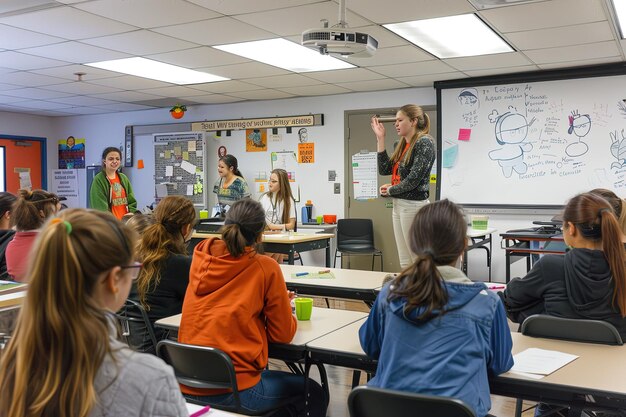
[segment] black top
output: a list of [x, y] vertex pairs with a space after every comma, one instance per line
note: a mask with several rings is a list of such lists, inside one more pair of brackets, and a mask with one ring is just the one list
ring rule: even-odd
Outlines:
[[[160, 319], [181, 313], [184, 298], [189, 280], [189, 274], [192, 257], [183, 255], [173, 255], [166, 258], [158, 286], [152, 291], [147, 294], [146, 300], [150, 308], [147, 312], [149, 318], [152, 323]], [[139, 302], [139, 296], [134, 285], [129, 298]]]
[[525, 318], [533, 314], [547, 314], [552, 316], [606, 321], [615, 326], [622, 338], [626, 338], [626, 319], [622, 318], [618, 310], [612, 303], [614, 284], [608, 263], [602, 251], [577, 248], [571, 250], [564, 255], [544, 255], [524, 278], [515, 278], [510, 281], [505, 291], [499, 293], [505, 305], [508, 317], [515, 322], [522, 323]]
[[5, 280], [13, 279], [8, 276], [7, 269], [5, 252], [8, 244], [13, 238], [15, 234], [15, 230], [0, 230], [0, 279]]

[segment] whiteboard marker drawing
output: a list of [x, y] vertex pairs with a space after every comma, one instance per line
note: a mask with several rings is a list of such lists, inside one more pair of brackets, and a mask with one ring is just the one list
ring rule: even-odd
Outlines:
[[509, 179], [514, 171], [519, 174], [525, 174], [528, 168], [527, 164], [524, 161], [524, 153], [528, 152], [532, 150], [532, 144], [525, 142], [528, 132], [528, 128], [534, 123], [535, 117], [529, 123], [525, 116], [517, 112], [514, 107], [509, 106], [509, 110], [501, 115], [494, 109], [489, 116], [490, 122], [495, 123], [495, 135], [497, 143], [502, 147], [493, 150], [488, 153], [489, 158], [498, 162], [502, 169], [503, 175]]
[[621, 168], [626, 166], [626, 137], [623, 128], [621, 131], [621, 138], [622, 139], [618, 138], [618, 133], [616, 129], [614, 132], [609, 132], [610, 137], [612, 142], [610, 148], [611, 154], [618, 160], [611, 164], [611, 168]]
[[464, 88], [458, 95], [457, 99], [462, 107], [463, 109], [462, 117], [463, 119], [469, 127], [474, 127], [478, 122], [478, 110], [480, 107], [480, 102], [478, 97], [478, 93], [477, 89], [473, 88]]
[[587, 144], [581, 140], [584, 137], [589, 133], [592, 125], [590, 117], [588, 114], [580, 115], [577, 109], [568, 116], [569, 125], [568, 130], [568, 134], [573, 134], [578, 137], [578, 141], [568, 145], [565, 150], [566, 154], [571, 157], [578, 157], [586, 154], [589, 148]]

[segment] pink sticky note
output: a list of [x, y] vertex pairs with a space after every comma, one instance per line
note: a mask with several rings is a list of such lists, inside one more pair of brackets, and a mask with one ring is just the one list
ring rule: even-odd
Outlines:
[[461, 128], [459, 129], [458, 140], [466, 141], [470, 141], [471, 129], [463, 128]]

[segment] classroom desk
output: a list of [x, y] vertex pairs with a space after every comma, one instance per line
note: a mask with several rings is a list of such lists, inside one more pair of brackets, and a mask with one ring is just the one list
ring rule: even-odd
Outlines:
[[462, 270], [467, 276], [468, 270], [468, 251], [479, 248], [481, 249], [485, 249], [487, 254], [488, 278], [489, 282], [491, 281], [492, 273], [491, 263], [492, 245], [492, 234], [498, 230], [494, 228], [488, 228], [483, 230], [468, 228], [467, 231], [467, 237], [471, 243], [469, 243], [464, 252]]
[[[534, 254], [564, 254], [563, 237], [561, 232], [556, 232], [548, 233], [544, 232], [522, 231], [510, 231], [505, 233], [501, 233], [502, 241], [502, 248], [505, 252], [506, 283], [510, 282], [510, 265], [515, 262], [521, 259], [526, 259], [527, 267], [527, 272], [531, 267], [531, 256]], [[543, 249], [537, 248], [533, 248], [533, 242], [545, 242]]]
[[384, 272], [353, 270], [334, 268], [328, 268], [336, 278], [332, 279], [318, 278], [295, 277], [291, 275], [305, 272], [316, 273], [326, 268], [305, 266], [285, 265], [281, 265], [281, 267], [288, 289], [301, 294], [324, 297], [349, 299], [363, 301], [370, 306], [373, 303], [382, 285], [383, 278], [388, 274]]
[[[330, 251], [330, 239], [334, 237], [334, 234], [326, 233], [302, 233], [298, 232], [296, 233], [264, 234], [262, 239], [264, 250], [271, 253], [279, 253], [288, 255], [288, 261], [290, 265], [294, 265], [294, 252], [302, 252], [320, 249], [325, 249], [326, 253], [326, 267], [330, 267], [330, 262], [331, 258]], [[221, 237], [221, 234], [196, 232], [192, 234], [191, 246], [194, 247], [200, 240], [212, 237]]]
[[0, 295], [0, 308], [4, 309], [5, 308], [15, 308], [21, 306], [23, 301], [26, 296], [26, 291], [19, 291]]

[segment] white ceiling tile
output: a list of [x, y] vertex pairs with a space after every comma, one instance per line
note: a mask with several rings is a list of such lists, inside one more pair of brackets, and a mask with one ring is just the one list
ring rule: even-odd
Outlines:
[[448, 73], [432, 74], [411, 76], [407, 77], [398, 77], [397, 79], [402, 82], [415, 87], [426, 87], [424, 86], [432, 87], [434, 82], [439, 81], [468, 78], [467, 75], [460, 72], [450, 72]]
[[510, 73], [517, 73], [534, 71], [538, 71], [539, 67], [535, 65], [526, 65], [522, 66], [503, 68], [484, 69], [472, 70], [464, 71], [468, 76], [475, 77], [496, 75]]
[[215, 11], [225, 15], [234, 15], [255, 12], [265, 11], [313, 3], [318, 3], [320, 0], [256, 0], [253, 2], [246, 0], [230, 0], [226, 1], [222, 0], [187, 0], [190, 2]]
[[572, 46], [568, 47], [550, 48], [525, 51], [526, 56], [533, 62], [537, 64], [545, 64], [550, 63], [571, 61], [613, 57], [621, 55], [621, 50], [619, 50], [615, 41], [610, 41], [584, 45]]
[[13, 72], [2, 75], [2, 81], [5, 83], [11, 83], [19, 86], [32, 87], [42, 86], [63, 83], [68, 81], [60, 78], [37, 74], [30, 72], [20, 71], [18, 72]]
[[44, 46], [25, 49], [21, 50], [26, 53], [66, 61], [69, 63], [77, 63], [81, 64], [95, 62], [125, 58], [130, 55], [120, 52], [85, 44], [81, 42], [72, 41]]
[[191, 69], [202, 68], [227, 65], [239, 63], [250, 62], [250, 60], [237, 55], [231, 54], [211, 47], [203, 46], [201, 47], [160, 54], [150, 55], [146, 56], [148, 58], [167, 63], [180, 66]]
[[96, 97], [109, 100], [125, 102], [134, 102], [152, 100], [162, 98], [162, 96], [135, 91], [118, 91], [118, 92], [99, 94], [92, 95]]
[[371, 80], [352, 82], [337, 83], [336, 85], [349, 89], [353, 91], [375, 91], [405, 88], [410, 86], [394, 79], [380, 79], [378, 80]]
[[10, 51], [0, 52], [0, 66], [16, 70], [28, 70], [40, 68], [55, 67], [67, 65], [69, 62], [60, 61], [18, 52]]
[[566, 46], [584, 44], [605, 41], [613, 39], [613, 33], [610, 25], [608, 21], [598, 22], [553, 28], [515, 32], [506, 34], [507, 38], [517, 50], [521, 50], [538, 49], [552, 47]]
[[220, 14], [206, 9], [182, 0], [99, 0], [76, 5], [76, 7], [94, 14], [98, 15], [143, 28], [148, 28], [178, 24], [214, 18], [220, 16]]
[[22, 88], [18, 89], [14, 89], [7, 91], [3, 92], [3, 94], [22, 98], [27, 99], [42, 99], [40, 100], [52, 99], [71, 96], [71, 94], [67, 93], [48, 90], [43, 89], [39, 88]]
[[73, 82], [69, 83], [53, 85], [48, 85], [44, 87], [51, 90], [71, 93], [79, 95], [100, 94], [119, 91], [119, 90], [114, 88], [97, 85], [85, 82]]
[[139, 90], [142, 92], [159, 96], [164, 97], [190, 97], [202, 95], [206, 95], [206, 91], [202, 91], [200, 90], [182, 86], [168, 86], [166, 87], [145, 89]]
[[86, 73], [83, 76], [83, 81], [89, 81], [101, 78], [109, 78], [121, 75], [115, 72], [104, 70], [97, 68], [76, 64], [78, 65], [72, 65], [50, 68], [35, 70], [31, 70], [30, 72], [38, 74], [61, 78], [68, 80], [76, 81], [78, 76], [74, 73]]
[[447, 59], [443, 61], [451, 67], [462, 71], [469, 70], [487, 69], [513, 67], [527, 65], [532, 63], [521, 53], [515, 52], [510, 53], [494, 54], [488, 55], [467, 57]]
[[228, 93], [240, 91], [249, 91], [262, 88], [257, 85], [235, 80], [231, 80], [227, 81], [223, 81], [211, 83], [199, 84], [194, 85], [189, 88], [200, 90], [205, 92], [218, 93]]
[[329, 83], [341, 83], [357, 81], [371, 80], [385, 78], [381, 74], [362, 68], [349, 68], [351, 69], [346, 69], [331, 71], [307, 72], [305, 76]]
[[121, 76], [109, 78], [97, 79], [89, 81], [91, 83], [115, 88], [123, 90], [135, 90], [151, 88], [166, 87], [171, 86], [171, 84], [156, 80], [136, 76], [126, 75], [121, 75]]
[[269, 77], [265, 77], [245, 79], [245, 82], [250, 83], [267, 88], [275, 88], [288, 87], [301, 86], [318, 85], [323, 84], [323, 82], [300, 74], [288, 74], [290, 75], [285, 75]]
[[193, 96], [193, 101], [202, 104], [214, 104], [229, 103], [241, 101], [245, 99], [226, 95], [216, 94], [207, 94], [209, 95], [197, 96]]
[[[21, 102], [30, 101], [30, 98], [28, 98], [16, 97], [3, 94], [0, 94], [0, 103], [7, 104], [17, 103]], [[2, 92], [5, 93], [7, 92]]]
[[[20, 113], [22, 113], [39, 116], [54, 117], [67, 116], [73, 114], [66, 111], [59, 110], [55, 111], [51, 110], [40, 110], [29, 108], [25, 108], [20, 111]], [[69, 110], [69, 108], [67, 109], [62, 109], [65, 110]], [[14, 110], [17, 108], [13, 109]]]
[[72, 40], [82, 39], [119, 33], [133, 30], [137, 28], [128, 25], [65, 6], [39, 11], [0, 18], [0, 24], [4, 24], [34, 31], [41, 31], [44, 27], [46, 34]]
[[20, 86], [9, 84], [0, 83], [0, 91], [7, 91], [21, 88], [21, 86]]
[[95, 107], [112, 112], [127, 111], [145, 110], [149, 109], [153, 109], [155, 107], [129, 103], [119, 103], [115, 104], [99, 106]]
[[245, 92], [239, 92], [231, 93], [230, 95], [248, 100], [267, 100], [274, 99], [289, 98], [294, 96], [293, 94], [282, 91], [269, 89], [262, 90], [256, 90]]
[[565, 68], [571, 68], [585, 66], [589, 66], [606, 64], [620, 62], [624, 61], [619, 57], [607, 57], [609, 58], [592, 59], [586, 60], [582, 60], [563, 62], [544, 64], [538, 64], [538, 67], [543, 70], [547, 70]]
[[[320, 19], [327, 19], [331, 26], [337, 23], [338, 13], [338, 5], [332, 1], [327, 1], [314, 4], [310, 4], [293, 7], [289, 7], [262, 12], [238, 15], [234, 18], [241, 21], [273, 33], [283, 36], [299, 34], [308, 29], [322, 27]], [[350, 26], [364, 26], [372, 23], [349, 11], [346, 14], [346, 19]]]
[[418, 20], [451, 15], [455, 15], [474, 12], [476, 10], [465, 0], [396, 0], [392, 3], [378, 0], [353, 0], [347, 2], [347, 8], [372, 21], [380, 24], [385, 23], [392, 23]]
[[196, 44], [146, 30], [135, 31], [119, 34], [96, 38], [86, 39], [81, 42], [134, 55], [144, 55], [162, 53], [192, 48], [197, 46]]
[[237, 64], [206, 68], [207, 69], [199, 68], [198, 70], [225, 77], [232, 79], [252, 78], [253, 77], [267, 76], [291, 74], [292, 72], [258, 62], [249, 62], [247, 63]]
[[74, 96], [70, 97], [54, 99], [48, 100], [56, 103], [67, 104], [73, 106], [90, 106], [101, 105], [114, 104], [115, 102], [111, 100], [107, 100], [91, 96]]
[[71, 107], [71, 105], [60, 103], [56, 103], [48, 101], [40, 100], [30, 100], [28, 101], [22, 101], [16, 104], [17, 106], [22, 107], [34, 109], [39, 109], [50, 110], [61, 109]]
[[5, 25], [0, 25], [0, 48], [13, 49], [18, 49], [39, 46], [65, 41], [64, 39], [43, 34], [32, 31], [26, 30]]
[[105, 111], [97, 108], [84, 106], [78, 106], [76, 107], [72, 107], [67, 109], [63, 109], [64, 112], [71, 112], [71, 114], [79, 115], [100, 114], [107, 112]]
[[433, 60], [421, 62], [391, 65], [369, 67], [369, 69], [376, 72], [389, 77], [396, 78], [409, 75], [420, 74], [433, 74], [453, 72], [455, 70], [439, 60]]
[[427, 53], [415, 46], [407, 44], [408, 45], [378, 49], [374, 55], [374, 56], [367, 58], [345, 58], [343, 59], [357, 66], [372, 66], [387, 65], [414, 62], [428, 61], [433, 59], [432, 55]]
[[229, 17], [223, 17], [214, 19], [179, 25], [156, 28], [152, 29], [156, 32], [192, 42], [202, 45], [215, 45], [235, 43], [255, 40], [275, 38], [275, 35], [248, 24], [239, 21]]
[[336, 94], [348, 93], [352, 91], [345, 88], [330, 84], [324, 84], [326, 85], [313, 86], [309, 86], [291, 87], [281, 88], [281, 90], [295, 95], [308, 96], [333, 95]]
[[478, 14], [498, 30], [504, 33], [580, 24], [601, 21], [606, 19], [601, 0], [553, 0], [542, 2], [523, 4], [485, 10]]

